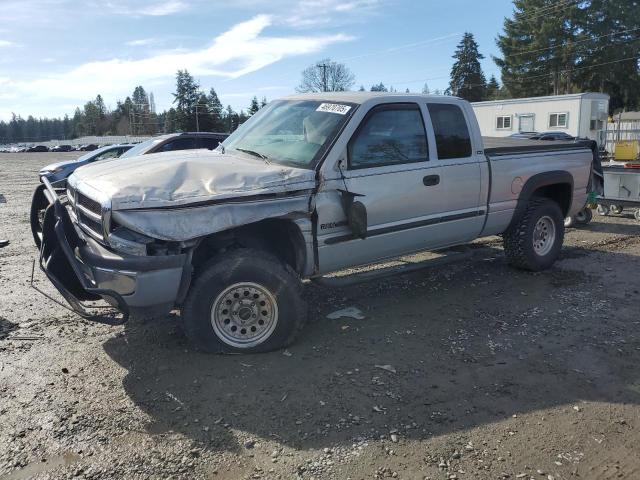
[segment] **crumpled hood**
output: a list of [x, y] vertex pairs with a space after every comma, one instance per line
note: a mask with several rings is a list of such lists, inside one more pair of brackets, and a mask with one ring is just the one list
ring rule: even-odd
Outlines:
[[213, 200], [271, 193], [280, 193], [314, 188], [315, 184], [315, 171], [265, 163], [262, 159], [247, 158], [243, 155], [224, 154], [207, 150], [188, 150], [144, 155], [90, 164], [77, 169], [69, 179], [69, 183], [79, 190], [87, 192], [96, 191], [103, 197], [110, 198], [112, 210], [120, 210], [167, 207], [176, 207]]

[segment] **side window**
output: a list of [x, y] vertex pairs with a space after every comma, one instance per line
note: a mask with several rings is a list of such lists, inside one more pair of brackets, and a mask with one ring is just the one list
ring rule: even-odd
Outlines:
[[199, 138], [200, 146], [199, 148], [205, 148], [211, 150], [215, 149], [219, 144], [220, 142], [221, 141], [214, 138], [208, 137], [204, 137], [206, 138]]
[[102, 153], [90, 161], [99, 161], [104, 160], [110, 158], [115, 158], [119, 156], [120, 154], [120, 150], [118, 149], [113, 149]]
[[196, 140], [193, 138], [180, 138], [169, 142], [161, 146], [158, 150], [159, 152], [163, 152], [181, 150], [196, 149]]
[[428, 152], [426, 135], [422, 114], [418, 106], [414, 104], [400, 104], [375, 107], [367, 116], [351, 140], [348, 147], [349, 165], [350, 169], [357, 169], [399, 164], [428, 161]]
[[468, 127], [463, 112], [457, 105], [449, 104], [430, 103], [428, 107], [435, 134], [438, 157], [440, 160], [456, 158], [462, 158], [471, 156], [472, 152], [470, 137]]

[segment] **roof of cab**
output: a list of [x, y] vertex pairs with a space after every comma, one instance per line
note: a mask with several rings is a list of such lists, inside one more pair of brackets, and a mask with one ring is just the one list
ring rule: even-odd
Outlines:
[[344, 92], [322, 92], [297, 94], [284, 97], [283, 100], [319, 100], [328, 101], [347, 102], [357, 104], [361, 104], [373, 99], [389, 98], [395, 100], [414, 100], [418, 98], [433, 99], [440, 99], [445, 98], [459, 101], [459, 97], [436, 95], [427, 95], [412, 93], [366, 92], [368, 91], [346, 91]]

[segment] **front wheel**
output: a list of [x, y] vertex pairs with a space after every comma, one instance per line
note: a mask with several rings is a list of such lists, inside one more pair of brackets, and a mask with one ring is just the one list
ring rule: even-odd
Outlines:
[[182, 311], [186, 335], [200, 350], [216, 353], [250, 353], [271, 351], [291, 344], [306, 322], [307, 311], [302, 295], [300, 279], [290, 267], [267, 253], [249, 249], [238, 249], [221, 254], [209, 262], [194, 281]]
[[609, 207], [607, 205], [599, 204], [598, 204], [596, 209], [597, 213], [601, 216], [605, 216], [609, 215], [610, 211]]
[[550, 199], [538, 198], [530, 201], [521, 217], [516, 224], [511, 226], [503, 236], [503, 243], [507, 260], [512, 266], [531, 271], [539, 271], [549, 268], [556, 260], [561, 249], [564, 237], [564, 220], [562, 212], [558, 204]]

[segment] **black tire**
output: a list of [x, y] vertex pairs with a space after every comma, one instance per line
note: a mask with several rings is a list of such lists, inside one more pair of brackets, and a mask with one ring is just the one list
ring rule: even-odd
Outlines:
[[598, 204], [597, 207], [597, 213], [601, 216], [607, 216], [610, 214], [610, 210], [608, 206], [603, 204]]
[[592, 221], [593, 217], [593, 214], [591, 209], [587, 207], [580, 211], [575, 217], [576, 223], [580, 225], [584, 225], [588, 224]]
[[44, 184], [40, 184], [35, 190], [32, 197], [32, 201], [30, 211], [30, 225], [35, 245], [39, 248], [41, 247], [42, 223], [44, 212], [49, 203], [44, 193], [45, 188], [46, 188]]
[[640, 221], [640, 208], [634, 211], [634, 218], [639, 221]]
[[[512, 226], [503, 234], [503, 244], [508, 263], [515, 267], [531, 271], [540, 271], [551, 267], [557, 258], [562, 247], [564, 236], [564, 216], [558, 204], [550, 199], [540, 198], [533, 198], [528, 204], [525, 211], [516, 224]], [[538, 222], [545, 217], [551, 220], [554, 228], [549, 237], [552, 241], [548, 251], [543, 254], [539, 254], [534, 247], [534, 231]]]
[[619, 215], [623, 212], [624, 208], [622, 206], [613, 204], [611, 206], [610, 204], [610, 209], [611, 213], [616, 214], [614, 215]]
[[575, 227], [578, 223], [576, 217], [566, 217], [564, 220], [564, 225], [565, 229], [567, 228], [571, 228]]
[[[293, 269], [267, 252], [242, 248], [220, 254], [205, 265], [194, 281], [182, 309], [185, 334], [197, 348], [210, 353], [252, 353], [272, 351], [290, 345], [306, 323], [307, 308], [302, 296], [302, 283]], [[265, 290], [275, 302], [276, 320], [272, 331], [256, 345], [239, 346], [231, 344], [224, 337], [224, 326], [221, 334], [216, 333], [212, 319], [212, 310], [221, 303], [230, 288], [240, 284], [255, 285]], [[233, 328], [241, 320], [237, 314], [241, 308], [234, 313], [235, 304], [231, 307], [233, 320], [223, 319], [227, 324], [231, 322]], [[252, 329], [258, 324], [252, 323], [246, 327]], [[262, 320], [249, 318], [248, 322], [256, 322]], [[237, 302], [242, 302], [245, 298], [240, 298]], [[258, 311], [263, 307], [256, 306]]]

